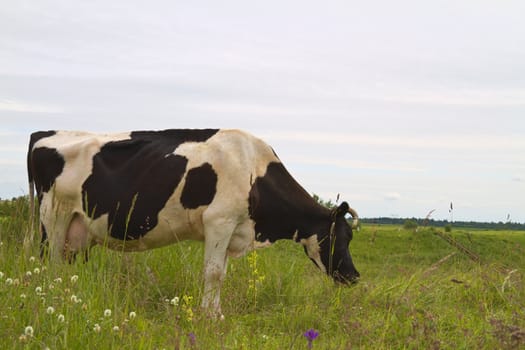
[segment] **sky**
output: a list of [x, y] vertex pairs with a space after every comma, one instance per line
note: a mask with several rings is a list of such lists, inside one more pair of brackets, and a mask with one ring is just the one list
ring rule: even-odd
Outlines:
[[364, 217], [424, 217], [432, 210], [434, 219], [525, 222], [525, 4], [522, 0], [347, 1], [178, 1], [30, 1], [0, 2], [0, 72], [0, 198], [10, 198], [28, 193], [25, 159], [30, 132], [39, 130], [66, 129], [102, 132], [214, 127], [244, 129], [270, 143], [290, 172], [308, 192], [334, 202], [338, 194]]

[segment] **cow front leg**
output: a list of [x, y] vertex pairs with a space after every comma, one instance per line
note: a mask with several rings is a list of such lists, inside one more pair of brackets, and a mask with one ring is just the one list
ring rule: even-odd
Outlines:
[[205, 243], [204, 279], [204, 293], [201, 307], [209, 313], [211, 317], [216, 318], [223, 319], [224, 317], [221, 310], [220, 299], [220, 292], [222, 284], [226, 274], [227, 266], [227, 247], [230, 239], [225, 238], [211, 238], [207, 237]]

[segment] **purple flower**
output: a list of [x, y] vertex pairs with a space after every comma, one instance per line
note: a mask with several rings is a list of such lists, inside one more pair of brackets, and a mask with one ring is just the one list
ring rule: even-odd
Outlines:
[[189, 340], [191, 347], [197, 346], [196, 345], [196, 335], [192, 332], [191, 331], [188, 335]]
[[312, 328], [308, 330], [303, 334], [307, 339], [308, 341], [308, 349], [312, 349], [313, 344], [313, 340], [317, 338], [319, 336], [319, 332], [316, 331]]

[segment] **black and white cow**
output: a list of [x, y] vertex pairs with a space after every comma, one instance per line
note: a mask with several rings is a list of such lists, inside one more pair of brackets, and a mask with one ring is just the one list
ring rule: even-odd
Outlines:
[[128, 251], [140, 251], [160, 247], [187, 239], [204, 241], [205, 247], [203, 307], [220, 316], [220, 287], [225, 276], [228, 256], [239, 257], [254, 248], [269, 245], [279, 239], [291, 239], [302, 244], [309, 258], [322, 270], [340, 282], [355, 281], [359, 276], [349, 252], [349, 243], [352, 238], [352, 228], [344, 217], [349, 212], [357, 225], [357, 214], [345, 201], [333, 211], [318, 205], [287, 171], [271, 147], [261, 140], [243, 131], [207, 129], [200, 130], [181, 129], [157, 131], [140, 131], [112, 134], [99, 134], [69, 131], [42, 131], [31, 134], [28, 155], [28, 171], [31, 199], [35, 187], [38, 196], [42, 242], [48, 244], [50, 259], [57, 261], [88, 249], [96, 243], [114, 249]]

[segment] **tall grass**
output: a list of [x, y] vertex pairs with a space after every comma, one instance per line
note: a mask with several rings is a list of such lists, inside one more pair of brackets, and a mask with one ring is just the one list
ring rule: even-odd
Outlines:
[[313, 349], [461, 349], [511, 349], [525, 347], [525, 284], [522, 276], [525, 263], [525, 233], [508, 231], [454, 231], [454, 238], [483, 258], [475, 263], [427, 229], [414, 233], [392, 226], [365, 226], [355, 234], [351, 249], [354, 261], [362, 277], [359, 283], [350, 287], [336, 285], [317, 270], [298, 245], [285, 240], [241, 259], [231, 259], [228, 274], [222, 290], [222, 304], [226, 319], [222, 321], [211, 321], [199, 307], [202, 294], [203, 245], [198, 242], [186, 242], [149, 252], [124, 254], [99, 247], [93, 248], [89, 262], [56, 265], [41, 263], [36, 246], [29, 256], [22, 253], [23, 236], [27, 227], [27, 213], [23, 203], [18, 214], [1, 220], [0, 272], [0, 345], [8, 349], [306, 349], [309, 344], [303, 333], [313, 328], [320, 334], [312, 343]]

